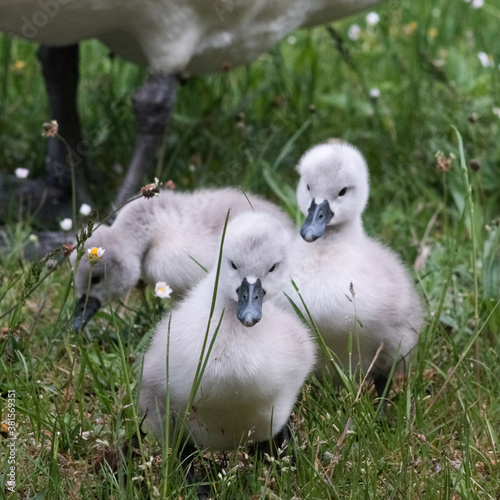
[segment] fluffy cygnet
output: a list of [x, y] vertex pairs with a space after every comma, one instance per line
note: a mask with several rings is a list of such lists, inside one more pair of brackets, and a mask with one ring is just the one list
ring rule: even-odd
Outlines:
[[[187, 443], [218, 450], [231, 449], [250, 440], [256, 443], [269, 440], [285, 427], [300, 388], [315, 362], [314, 343], [296, 314], [275, 305], [272, 300], [281, 295], [289, 276], [287, 258], [290, 236], [279, 220], [269, 214], [249, 212], [234, 218], [228, 225], [221, 263], [217, 297], [206, 345], [210, 345], [219, 320], [223, 317], [199, 387], [185, 422], [181, 423], [186, 411], [205, 338], [216, 278], [216, 269], [212, 270], [158, 326], [144, 360], [139, 405], [148, 427], [161, 439], [165, 434], [167, 389], [169, 394], [170, 426], [179, 423]], [[169, 346], [168, 357], [168, 388], [167, 383], [167, 341]]]
[[[291, 256], [292, 276], [306, 304], [326, 343], [344, 367], [362, 368], [365, 374], [376, 355], [379, 345], [383, 347], [370, 372], [380, 396], [384, 393], [393, 363], [399, 371], [404, 366], [403, 362], [417, 342], [422, 322], [421, 304], [409, 274], [395, 253], [379, 242], [367, 236], [364, 230], [361, 216], [367, 202], [369, 190], [367, 165], [359, 151], [347, 143], [336, 141], [314, 147], [304, 154], [297, 168], [300, 175], [297, 193], [299, 207], [307, 218], [300, 232], [303, 239], [297, 238]], [[299, 297], [291, 290], [293, 301], [303, 309]], [[318, 376], [323, 372], [323, 363], [317, 366]], [[348, 345], [351, 337], [352, 343], [351, 354]]]
[[101, 306], [122, 296], [142, 278], [149, 284], [153, 285], [159, 281], [165, 281], [173, 290], [177, 298], [207, 274], [203, 268], [209, 270], [216, 259], [220, 241], [220, 233], [230, 208], [232, 217], [239, 213], [254, 209], [274, 214], [292, 232], [293, 227], [289, 217], [274, 204], [254, 195], [246, 195], [240, 190], [229, 188], [218, 189], [205, 189], [189, 193], [165, 190], [157, 197], [150, 199], [140, 198], [129, 203], [121, 210], [112, 226], [101, 225], [85, 243], [86, 248], [100, 247], [105, 250], [101, 260], [91, 266], [87, 259], [82, 259], [76, 271], [74, 280], [77, 294], [81, 297], [76, 309], [74, 326], [77, 331], [84, 327]]

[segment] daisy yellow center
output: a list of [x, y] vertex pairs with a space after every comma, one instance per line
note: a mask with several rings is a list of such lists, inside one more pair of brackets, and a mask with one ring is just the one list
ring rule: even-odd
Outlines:
[[93, 247], [91, 251], [91, 255], [97, 255], [98, 251], [97, 247]]
[[160, 287], [159, 289], [158, 287], [158, 291], [161, 292], [165, 292], [165, 289]]

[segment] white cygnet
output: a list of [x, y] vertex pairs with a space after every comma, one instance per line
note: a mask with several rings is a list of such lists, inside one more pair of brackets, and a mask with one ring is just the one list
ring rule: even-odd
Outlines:
[[203, 189], [191, 193], [165, 190], [158, 196], [150, 199], [140, 198], [133, 201], [120, 210], [112, 226], [100, 225], [85, 243], [86, 248], [100, 247], [104, 249], [104, 254], [98, 262], [91, 265], [87, 259], [82, 259], [76, 271], [74, 280], [77, 295], [81, 297], [76, 309], [74, 326], [77, 331], [84, 327], [101, 306], [126, 294], [141, 278], [153, 287], [157, 281], [166, 282], [177, 298], [206, 275], [206, 270], [210, 270], [218, 254], [220, 233], [230, 208], [232, 217], [240, 213], [254, 209], [274, 214], [292, 232], [293, 227], [289, 217], [276, 205], [257, 196], [231, 188]]
[[[344, 142], [336, 141], [314, 147], [304, 154], [297, 167], [300, 177], [297, 193], [299, 207], [307, 218], [300, 232], [302, 238], [296, 238], [291, 257], [292, 277], [312, 317], [329, 348], [343, 367], [366, 372], [374, 360], [369, 374], [374, 381], [379, 395], [384, 394], [394, 364], [396, 372], [402, 369], [406, 358], [417, 342], [422, 323], [422, 307], [410, 275], [394, 252], [365, 233], [361, 216], [368, 199], [368, 170], [364, 158], [356, 148]], [[290, 288], [290, 294], [294, 302], [306, 313], [298, 295]], [[325, 362], [317, 365], [317, 374], [321, 375], [325, 367]], [[327, 368], [338, 382], [335, 370], [328, 362]], [[379, 346], [383, 349], [375, 359]]]
[[[276, 218], [268, 214], [251, 212], [235, 217], [228, 225], [223, 251], [215, 307], [205, 346], [210, 345], [220, 320], [220, 326], [194, 400], [190, 402], [190, 396], [205, 339], [216, 279], [216, 268], [212, 270], [158, 326], [144, 359], [140, 397], [140, 409], [147, 425], [161, 440], [164, 436], [167, 417], [171, 426], [178, 424], [187, 443], [216, 450], [232, 449], [251, 440], [255, 443], [269, 440], [281, 432], [286, 425], [301, 386], [315, 363], [315, 346], [307, 330], [295, 313], [274, 305], [274, 300], [282, 293], [289, 275], [287, 253], [290, 243], [290, 234]], [[169, 415], [167, 415], [167, 394], [169, 399]], [[187, 419], [183, 419], [189, 404]]]

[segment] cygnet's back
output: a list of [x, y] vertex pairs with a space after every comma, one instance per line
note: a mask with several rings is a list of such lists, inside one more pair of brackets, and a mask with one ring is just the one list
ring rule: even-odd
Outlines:
[[[239, 213], [255, 209], [274, 214], [291, 231], [293, 227], [289, 218], [279, 207], [253, 194], [246, 195], [240, 190], [229, 188], [217, 189], [206, 189], [188, 193], [164, 190], [158, 196], [151, 199], [140, 198], [129, 203], [121, 210], [112, 226], [100, 226], [86, 242], [86, 248], [101, 247], [105, 249], [102, 259], [92, 266], [83, 258], [75, 274], [75, 286], [78, 295], [82, 297], [75, 322], [80, 327], [86, 324], [99, 307], [122, 296], [142, 278], [149, 284], [153, 285], [159, 281], [164, 281], [173, 289], [175, 298], [180, 296], [207, 274], [203, 268], [210, 270], [217, 255], [220, 233], [229, 209], [232, 217]], [[87, 307], [83, 319], [81, 310], [86, 303]]]
[[[228, 225], [222, 258], [215, 310], [210, 326], [207, 345], [211, 342], [219, 320], [223, 318], [199, 388], [187, 418], [185, 438], [199, 446], [215, 449], [230, 449], [250, 439], [254, 442], [269, 440], [285, 426], [300, 388], [314, 364], [314, 345], [306, 329], [294, 313], [277, 307], [273, 302], [282, 292], [289, 275], [286, 253], [290, 240], [288, 232], [275, 217], [261, 213], [247, 213], [234, 218]], [[140, 404], [141, 410], [146, 416], [146, 422], [158, 437], [162, 436], [165, 428], [167, 339], [169, 343], [169, 373], [170, 423], [183, 416], [187, 406], [205, 337], [214, 288], [216, 272], [214, 268], [159, 325], [144, 359]]]
[[[396, 370], [403, 369], [404, 363], [400, 361], [407, 356], [417, 342], [422, 322], [421, 304], [409, 274], [396, 254], [384, 245], [366, 235], [363, 228], [361, 216], [368, 198], [368, 169], [360, 152], [347, 143], [334, 142], [317, 146], [305, 153], [298, 165], [300, 177], [297, 193], [298, 204], [307, 217], [301, 231], [302, 238], [296, 238], [292, 254], [292, 275], [312, 316], [329, 347], [346, 367], [360, 364], [366, 373], [380, 345], [384, 346], [370, 372], [380, 394], [383, 390], [394, 362], [398, 362]], [[300, 299], [292, 291], [293, 300], [300, 306]], [[352, 352], [350, 357], [348, 345], [352, 337]], [[321, 373], [323, 366], [318, 366], [317, 371]]]

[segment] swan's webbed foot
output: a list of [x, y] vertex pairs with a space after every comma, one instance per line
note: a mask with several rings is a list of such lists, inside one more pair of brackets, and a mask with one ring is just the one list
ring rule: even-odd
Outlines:
[[[290, 417], [288, 421], [285, 425], [271, 440], [257, 443], [251, 446], [249, 451], [260, 459], [262, 459], [266, 454], [270, 457], [278, 459], [287, 455], [288, 445], [290, 444], [291, 436], [291, 429], [292, 427], [291, 420]], [[295, 455], [292, 450], [291, 457], [292, 463], [295, 463]]]
[[388, 397], [392, 384], [392, 380], [390, 380], [385, 376], [379, 375], [374, 379], [374, 383], [377, 394], [379, 398], [379, 402], [377, 410], [377, 415], [380, 415], [385, 409], [389, 400]]
[[[193, 461], [197, 453], [196, 447], [192, 444], [186, 443], [183, 447], [180, 456], [182, 466], [186, 472], [186, 476], [188, 484], [193, 484], [200, 483], [195, 473]], [[199, 500], [208, 500], [210, 493], [210, 488], [208, 485], [200, 484], [197, 489], [197, 495]]]

